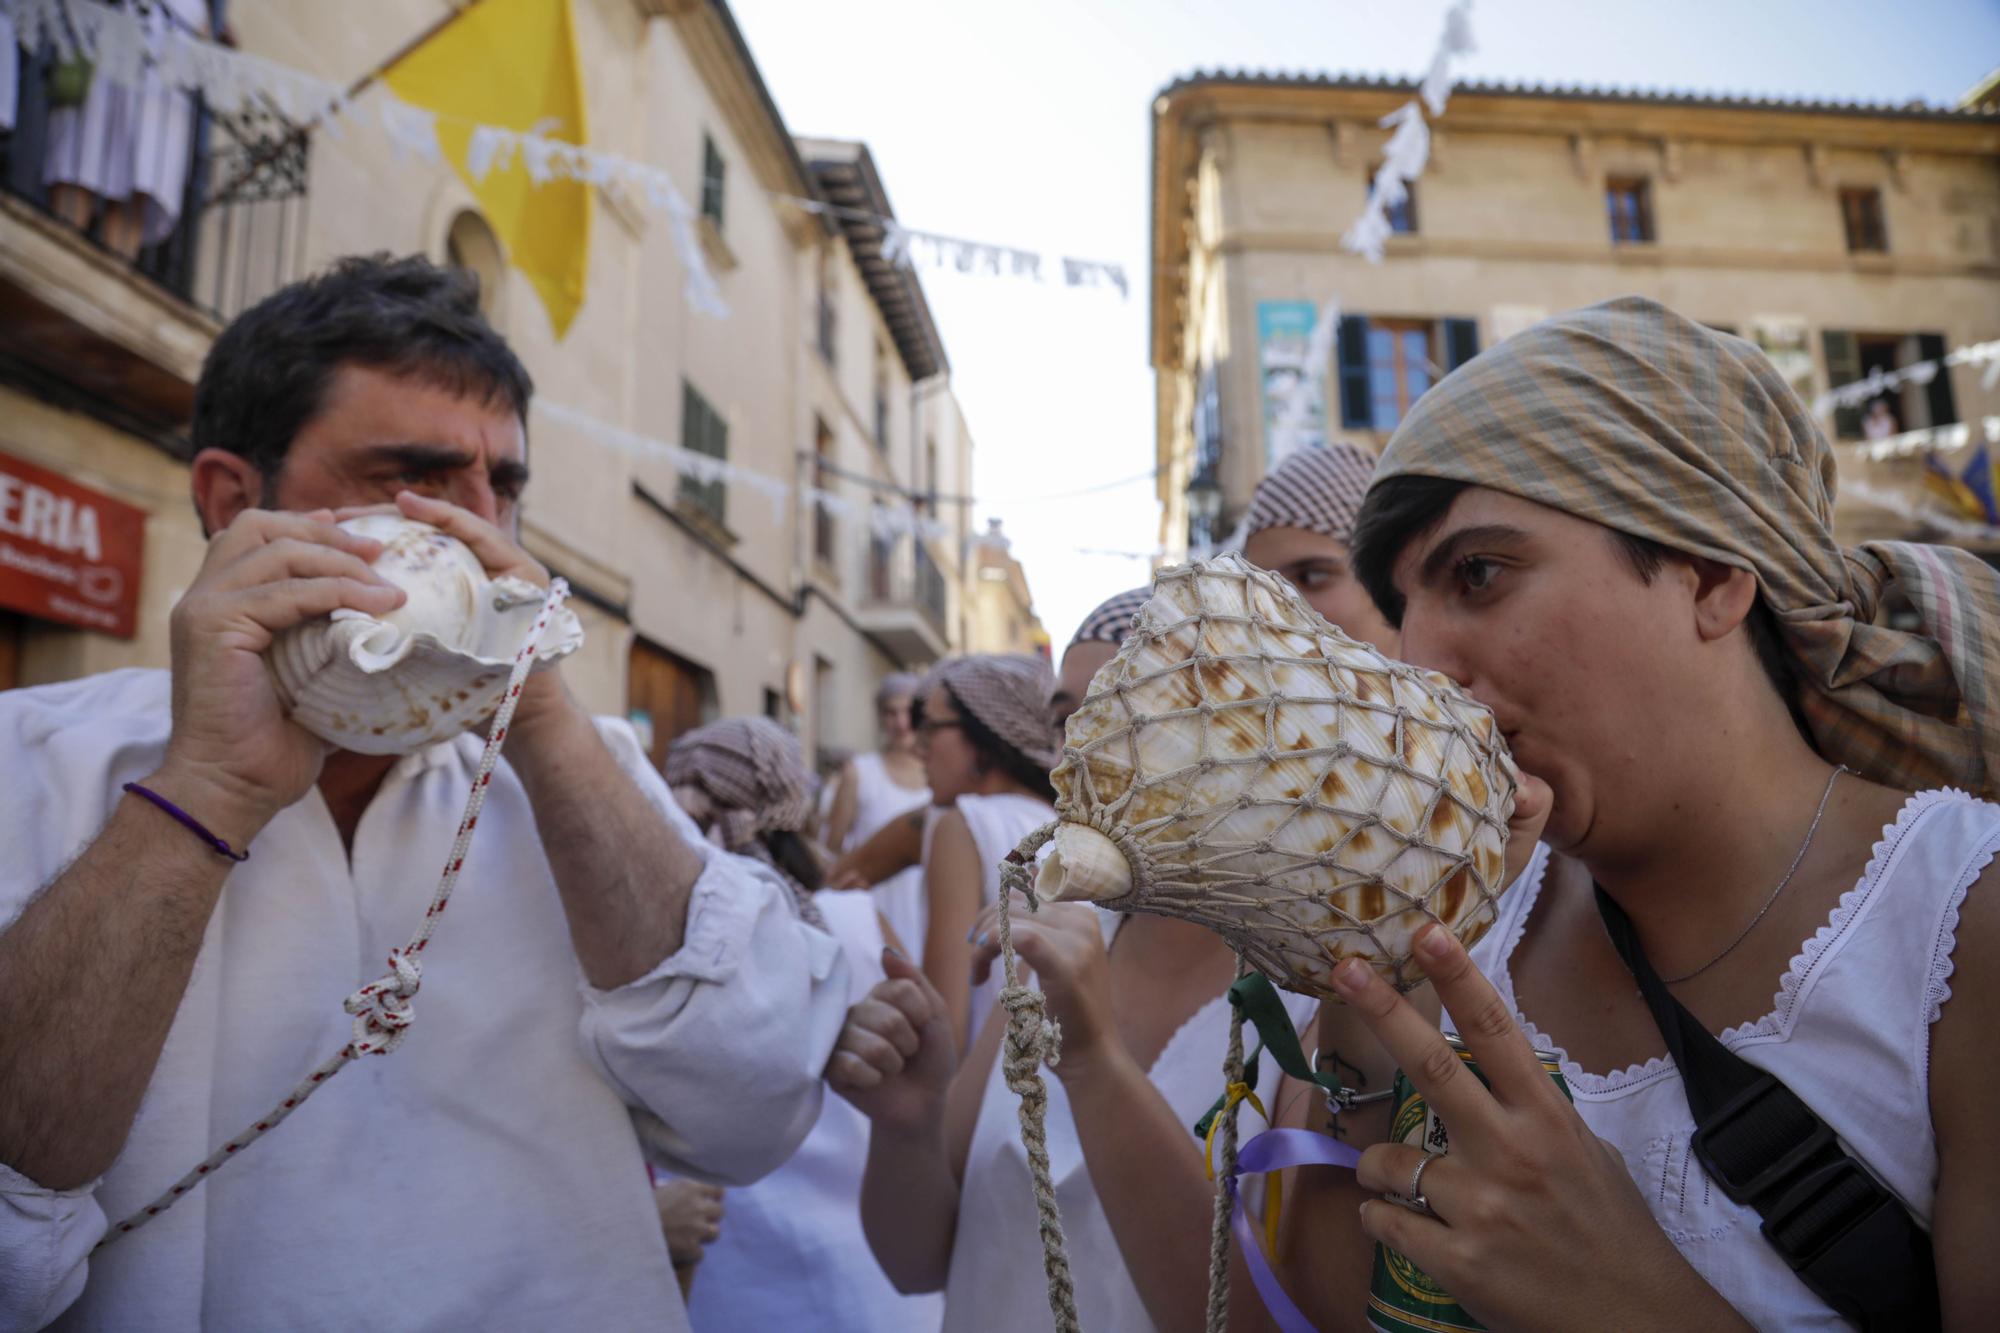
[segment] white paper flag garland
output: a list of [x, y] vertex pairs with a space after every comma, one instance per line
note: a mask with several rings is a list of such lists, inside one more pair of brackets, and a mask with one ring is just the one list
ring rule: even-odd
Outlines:
[[1926, 360], [1892, 371], [1873, 370], [1868, 376], [1819, 395], [1813, 400], [1812, 409], [1816, 416], [1826, 416], [1837, 408], [1859, 408], [1876, 397], [1899, 390], [1906, 383], [1926, 386], [1935, 378], [1940, 368], [1967, 365], [1985, 365], [1981, 381], [1982, 388], [1990, 391], [2000, 380], [2000, 339], [1958, 348], [1939, 360]]
[[1433, 118], [1443, 115], [1453, 80], [1452, 61], [1475, 51], [1469, 15], [1471, 0], [1458, 0], [1447, 13], [1436, 51], [1420, 86], [1419, 99], [1413, 99], [1383, 118], [1379, 124], [1394, 131], [1385, 147], [1383, 163], [1375, 173], [1364, 209], [1343, 235], [1342, 247], [1375, 263], [1381, 262], [1388, 237], [1394, 233], [1386, 212], [1408, 199], [1408, 183], [1419, 177], [1427, 166], [1430, 150], [1430, 132], [1423, 113], [1427, 105]]

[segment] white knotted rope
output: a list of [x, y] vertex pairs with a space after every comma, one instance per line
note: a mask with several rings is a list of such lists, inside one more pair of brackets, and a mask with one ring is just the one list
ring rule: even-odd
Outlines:
[[351, 1040], [301, 1081], [276, 1107], [223, 1144], [149, 1204], [112, 1227], [98, 1245], [99, 1249], [140, 1227], [169, 1208], [230, 1159], [284, 1121], [318, 1089], [355, 1059], [371, 1054], [390, 1054], [400, 1046], [414, 1020], [413, 1002], [421, 983], [421, 957], [452, 895], [510, 723], [548, 623], [569, 592], [567, 582], [556, 577], [548, 589], [539, 614], [515, 658], [505, 694], [495, 714], [458, 830], [436, 891], [408, 945], [388, 954], [389, 973], [348, 995], [342, 1006], [354, 1019]]

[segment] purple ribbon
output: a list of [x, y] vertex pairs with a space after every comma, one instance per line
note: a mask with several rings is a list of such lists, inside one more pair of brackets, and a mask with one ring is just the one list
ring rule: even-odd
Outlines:
[[1271, 1129], [1254, 1136], [1239, 1149], [1236, 1173], [1226, 1181], [1233, 1204], [1232, 1231], [1243, 1254], [1260, 1299], [1282, 1333], [1316, 1333], [1315, 1327], [1289, 1298], [1272, 1269], [1236, 1184], [1243, 1176], [1299, 1166], [1326, 1165], [1354, 1170], [1360, 1159], [1360, 1150], [1329, 1136], [1306, 1129]]

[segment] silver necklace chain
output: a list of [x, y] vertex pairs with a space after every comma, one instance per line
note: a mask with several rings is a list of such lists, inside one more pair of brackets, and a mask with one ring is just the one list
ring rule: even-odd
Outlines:
[[1849, 771], [1844, 764], [1837, 767], [1831, 775], [1808, 831], [1792, 863], [1753, 918], [1733, 940], [1706, 962], [1684, 974], [1663, 980], [1666, 985], [1678, 985], [1699, 976], [1721, 961], [1737, 948], [1765, 917], [1794, 877], [1814, 839], [1838, 778]]

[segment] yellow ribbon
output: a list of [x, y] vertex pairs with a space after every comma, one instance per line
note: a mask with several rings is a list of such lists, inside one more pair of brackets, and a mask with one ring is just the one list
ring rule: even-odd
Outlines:
[[[1244, 1082], [1232, 1082], [1227, 1087], [1223, 1107], [1211, 1120], [1205, 1142], [1205, 1165], [1208, 1179], [1214, 1181], [1214, 1142], [1218, 1127], [1237, 1105], [1247, 1101], [1270, 1128], [1271, 1118], [1253, 1088]], [[1265, 1173], [1269, 1178], [1263, 1221], [1266, 1256], [1275, 1264], [1278, 1258], [1278, 1227], [1282, 1209], [1283, 1191], [1281, 1173], [1275, 1171]]]

